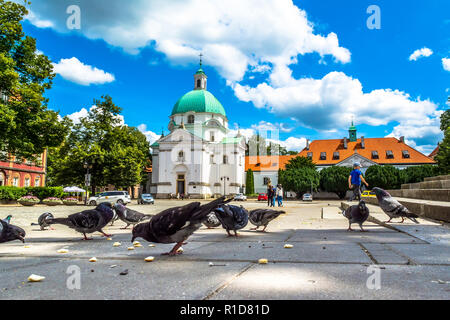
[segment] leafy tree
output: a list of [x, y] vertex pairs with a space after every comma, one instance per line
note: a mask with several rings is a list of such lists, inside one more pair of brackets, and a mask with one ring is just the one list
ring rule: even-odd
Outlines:
[[21, 22], [28, 13], [24, 6], [10, 1], [0, 0], [0, 93], [6, 96], [6, 99], [0, 99], [0, 150], [11, 152], [18, 157], [24, 157], [33, 160], [37, 154], [41, 154], [47, 147], [55, 147], [61, 144], [66, 134], [65, 126], [59, 122], [57, 113], [47, 109], [48, 99], [44, 98], [45, 91], [51, 88], [54, 75], [51, 62], [45, 55], [37, 53], [35, 39], [24, 34]]
[[325, 168], [320, 171], [320, 186], [322, 190], [329, 192], [333, 192], [337, 194], [341, 200], [344, 198], [348, 189], [348, 178], [352, 169], [348, 167], [336, 166], [330, 166], [332, 167]]
[[294, 191], [297, 195], [297, 197], [301, 197], [305, 193], [311, 191], [311, 188], [316, 191], [320, 184], [320, 176], [318, 172], [313, 168], [309, 167], [301, 167], [299, 168], [289, 169], [280, 171], [279, 181], [283, 186], [285, 190]]
[[437, 175], [438, 175], [438, 167], [437, 167], [433, 165], [423, 165], [419, 166], [415, 166], [409, 167], [403, 170], [402, 172], [404, 172], [405, 176], [405, 183], [413, 183], [425, 181], [424, 180], [425, 177], [431, 177]]
[[439, 145], [439, 150], [435, 158], [438, 163], [439, 170], [441, 174], [450, 174], [450, 111], [448, 108], [441, 116], [441, 123], [440, 128], [444, 133], [444, 137], [443, 141]]
[[310, 158], [299, 156], [296, 157], [289, 160], [285, 167], [286, 170], [301, 168], [307, 167], [308, 168], [315, 169], [316, 167], [312, 160]]
[[246, 193], [247, 195], [251, 195], [255, 193], [254, 184], [254, 175], [252, 169], [248, 169], [246, 177]]
[[[444, 112], [443, 112], [440, 118], [440, 128], [444, 133], [449, 126], [450, 128], [450, 109], [448, 109]], [[448, 100], [450, 104], [450, 96]]]
[[398, 169], [393, 166], [389, 165], [382, 165], [384, 166], [377, 165], [373, 165], [367, 169], [365, 176], [366, 181], [368, 182], [371, 187], [379, 187], [386, 190], [395, 189], [399, 189], [402, 183], [405, 183], [405, 174], [402, 170]]
[[103, 96], [101, 100], [94, 100], [95, 107], [91, 108], [87, 117], [81, 119], [79, 124], [74, 125], [69, 119], [65, 118], [63, 123], [71, 129], [64, 142], [60, 147], [51, 149], [49, 153], [49, 179], [52, 185], [66, 185], [71, 184], [84, 185], [86, 170], [83, 166], [85, 162], [92, 165], [91, 174], [91, 180], [92, 192], [95, 192], [96, 186], [103, 186], [111, 184], [118, 188], [126, 188], [142, 183], [144, 172], [150, 158], [149, 145], [144, 134], [135, 128], [123, 125], [120, 116], [121, 108], [115, 105], [110, 96]]

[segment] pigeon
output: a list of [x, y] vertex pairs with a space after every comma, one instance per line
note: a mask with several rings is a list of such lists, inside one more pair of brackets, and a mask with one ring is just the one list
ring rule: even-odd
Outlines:
[[129, 225], [133, 225], [133, 226], [146, 220], [148, 220], [152, 217], [151, 215], [147, 215], [131, 209], [126, 208], [124, 205], [120, 204], [116, 204], [115, 207], [115, 211], [120, 219], [127, 224], [126, 227], [120, 229], [127, 229]]
[[113, 208], [111, 203], [106, 202], [99, 205], [94, 209], [87, 210], [77, 213], [71, 215], [66, 218], [59, 218], [47, 219], [47, 224], [62, 224], [76, 230], [84, 235], [84, 240], [92, 240], [92, 238], [87, 238], [85, 233], [93, 233], [97, 231], [101, 233], [106, 237], [110, 237], [111, 235], [104, 233], [102, 229], [113, 219], [114, 213]]
[[217, 217], [221, 223], [223, 228], [227, 231], [228, 236], [232, 236], [230, 230], [234, 231], [236, 237], [238, 237], [237, 230], [241, 229], [247, 226], [249, 217], [248, 212], [245, 208], [232, 205], [223, 205], [214, 210]]
[[257, 230], [260, 226], [264, 226], [264, 229], [262, 231], [264, 233], [270, 221], [274, 220], [275, 219], [280, 215], [285, 213], [285, 211], [280, 211], [269, 209], [256, 209], [249, 212], [249, 220], [252, 224], [256, 226], [257, 227], [250, 229], [253, 230]]
[[221, 224], [221, 223], [218, 219], [215, 213], [213, 212], [212, 212], [208, 214], [207, 218], [204, 222], [203, 224], [209, 229], [215, 228], [220, 226]]
[[23, 242], [24, 244], [25, 240], [25, 238], [24, 240], [26, 234], [24, 230], [21, 228], [14, 225], [12, 225], [6, 221], [0, 219], [0, 243], [11, 242], [9, 241], [19, 240]]
[[214, 210], [219, 206], [225, 203], [232, 201], [232, 199], [227, 200], [223, 197], [203, 205], [198, 202], [194, 202], [186, 205], [167, 209], [152, 217], [150, 221], [136, 225], [132, 231], [132, 243], [136, 238], [140, 237], [150, 242], [161, 243], [176, 243], [172, 250], [164, 255], [174, 256], [183, 253], [178, 250], [187, 238], [201, 227], [201, 225], [207, 218], [208, 214]]
[[111, 218], [111, 222], [110, 226], [113, 226], [115, 221], [119, 220], [119, 217], [115, 209], [114, 211], [114, 215], [112, 219]]
[[390, 219], [384, 223], [389, 223], [393, 217], [394, 218], [401, 217], [402, 219], [401, 223], [403, 223], [405, 218], [409, 219], [415, 223], [420, 223], [415, 219], [419, 216], [411, 212], [403, 205], [395, 199], [391, 197], [389, 193], [382, 189], [377, 187], [372, 189], [375, 193], [379, 203], [379, 205], [384, 212], [388, 215]]
[[347, 230], [348, 231], [353, 231], [353, 229], [351, 229], [351, 224], [354, 223], [358, 223], [362, 232], [366, 232], [368, 231], [363, 229], [362, 224], [368, 219], [369, 215], [369, 210], [364, 201], [362, 200], [361, 200], [358, 205], [354, 205], [349, 207], [341, 213], [349, 220], [349, 226]]
[[12, 216], [13, 215], [9, 215], [3, 220], [6, 222], [9, 224], [10, 224]]
[[32, 227], [33, 226], [39, 225], [41, 230], [44, 231], [46, 227], [48, 227], [52, 230], [55, 230], [48, 224], [48, 220], [51, 219], [55, 218], [54, 217], [52, 214], [47, 212], [38, 217], [38, 223], [31, 223]]

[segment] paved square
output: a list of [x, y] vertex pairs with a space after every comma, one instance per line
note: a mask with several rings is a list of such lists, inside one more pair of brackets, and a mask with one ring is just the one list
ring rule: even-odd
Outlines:
[[[42, 212], [51, 212], [58, 218], [84, 209], [84, 207], [25, 207], [3, 206], [0, 210], [2, 216], [13, 214], [12, 223], [23, 227], [27, 233], [27, 249], [20, 241], [0, 245], [0, 299], [240, 299], [450, 299], [450, 259], [449, 228], [423, 219], [420, 226], [406, 222], [402, 225], [394, 223], [395, 231], [368, 221], [364, 226], [369, 232], [346, 232], [348, 222], [340, 216], [337, 201], [321, 201], [305, 204], [298, 201], [287, 201], [284, 208], [288, 213], [269, 224], [267, 233], [250, 231], [250, 224], [240, 232], [240, 238], [228, 238], [223, 228], [201, 229], [190, 238], [182, 256], [167, 257], [160, 254], [171, 249], [172, 245], [155, 244], [153, 248], [141, 238], [142, 247], [129, 251], [131, 236], [130, 230], [119, 230], [125, 223], [118, 221], [104, 230], [114, 235], [111, 242], [95, 233], [93, 241], [81, 241], [82, 236], [64, 226], [56, 225], [54, 231], [40, 231], [38, 226], [30, 226]], [[159, 200], [155, 206], [130, 206], [144, 213], [156, 213], [166, 208], [184, 204], [189, 201]], [[66, 273], [70, 266], [77, 266], [81, 273], [80, 289], [69, 290], [67, 283], [70, 274]], [[380, 278], [380, 290], [368, 289], [367, 282], [372, 273], [368, 272], [368, 266], [376, 265]], [[45, 280], [39, 283], [27, 283], [27, 277], [32, 274], [46, 276]], [[242, 204], [249, 209], [266, 206], [264, 202], [249, 201]], [[369, 206], [374, 215], [379, 219], [384, 218], [377, 207]], [[258, 265], [259, 258], [268, 258], [269, 264]], [[145, 263], [144, 257], [155, 256], [155, 262]], [[65, 255], [56, 252], [63, 248], [69, 250]], [[87, 261], [93, 256], [99, 260], [94, 263]], [[121, 242], [121, 247], [113, 247], [113, 242]], [[284, 249], [286, 243], [292, 244], [294, 248]], [[119, 274], [128, 269], [126, 276]]]

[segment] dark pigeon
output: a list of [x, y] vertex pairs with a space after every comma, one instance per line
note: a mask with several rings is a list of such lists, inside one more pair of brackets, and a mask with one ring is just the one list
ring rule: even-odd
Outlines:
[[117, 215], [121, 220], [127, 224], [126, 227], [120, 229], [127, 229], [129, 225], [133, 225], [133, 226], [146, 220], [148, 220], [152, 217], [151, 215], [147, 215], [134, 210], [128, 208], [121, 204], [116, 204], [115, 206], [115, 210], [117, 214]]
[[362, 225], [368, 218], [370, 213], [368, 208], [363, 200], [361, 200], [358, 205], [354, 205], [349, 207], [345, 210], [344, 209], [343, 214], [349, 221], [349, 226], [347, 230], [349, 231], [353, 231], [353, 229], [351, 229], [351, 224], [354, 223], [360, 224], [359, 225], [362, 232], [366, 232], [367, 231], [363, 229]]
[[110, 237], [111, 235], [104, 233], [102, 229], [112, 220], [114, 216], [114, 212], [111, 203], [106, 202], [97, 206], [95, 209], [87, 210], [77, 213], [71, 215], [66, 218], [61, 218], [47, 219], [47, 224], [60, 224], [65, 225], [83, 234], [84, 236], [84, 240], [92, 240], [92, 238], [87, 238], [85, 233], [93, 233], [97, 231], [101, 233], [106, 237]]
[[14, 225], [12, 225], [5, 221], [0, 219], [0, 243], [11, 242], [9, 241], [19, 240], [23, 242], [24, 244], [25, 240], [25, 235], [26, 235], [25, 231], [21, 228]]
[[208, 214], [214, 210], [219, 206], [232, 200], [227, 200], [223, 197], [206, 204], [202, 205], [198, 202], [194, 202], [181, 207], [169, 208], [152, 217], [150, 221], [136, 225], [133, 229], [132, 243], [136, 238], [140, 237], [150, 242], [161, 243], [177, 243], [170, 252], [165, 254], [171, 256], [179, 254], [178, 250], [184, 242], [190, 236], [201, 227], [201, 225], [207, 218]]
[[12, 216], [13, 215], [9, 215], [3, 220], [6, 222], [9, 224], [10, 224]]
[[223, 228], [227, 231], [228, 236], [232, 236], [230, 230], [234, 231], [236, 237], [238, 237], [237, 230], [243, 229], [247, 226], [249, 217], [246, 209], [241, 206], [227, 205], [222, 205], [214, 210], [218, 219], [221, 223]]
[[209, 229], [215, 228], [220, 226], [221, 224], [221, 223], [218, 219], [215, 213], [214, 212], [210, 212], [212, 213], [208, 214], [207, 218], [204, 222], [203, 224]]
[[415, 223], [420, 223], [415, 219], [419, 216], [411, 212], [403, 205], [395, 199], [387, 192], [380, 188], [376, 187], [372, 189], [375, 193], [379, 203], [380, 208], [388, 215], [390, 219], [385, 223], [389, 223], [393, 218], [402, 218], [401, 224], [403, 223], [405, 218], [409, 219]]
[[38, 217], [38, 223], [33, 223], [30, 225], [34, 226], [39, 225], [41, 230], [44, 231], [46, 227], [48, 227], [52, 230], [55, 230], [48, 224], [48, 220], [53, 219], [54, 217], [52, 214], [47, 212]]
[[275, 219], [282, 214], [285, 214], [285, 211], [276, 210], [268, 209], [256, 209], [249, 212], [249, 220], [252, 224], [256, 226], [255, 228], [252, 228], [252, 230], [257, 230], [260, 226], [264, 226], [264, 229], [262, 231], [264, 233], [268, 225], [271, 221]]

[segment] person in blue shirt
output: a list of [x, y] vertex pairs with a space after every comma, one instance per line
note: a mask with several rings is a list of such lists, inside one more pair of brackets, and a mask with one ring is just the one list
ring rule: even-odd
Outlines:
[[355, 162], [353, 166], [353, 170], [352, 170], [348, 179], [349, 188], [353, 190], [353, 194], [351, 198], [350, 197], [350, 201], [355, 200], [353, 199], [357, 198], [359, 202], [361, 199], [361, 182], [362, 182], [368, 187], [369, 185], [365, 180], [360, 169], [361, 166], [359, 162]]

